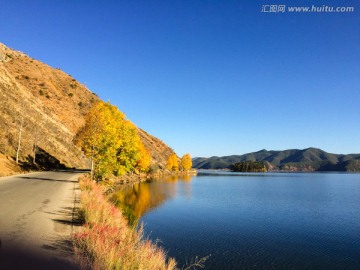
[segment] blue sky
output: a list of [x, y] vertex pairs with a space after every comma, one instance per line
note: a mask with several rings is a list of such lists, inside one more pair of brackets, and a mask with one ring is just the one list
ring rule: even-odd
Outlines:
[[[4, 0], [0, 10], [0, 43], [21, 51], [54, 67], [59, 67], [84, 84], [103, 99], [117, 105], [135, 124], [164, 141], [180, 155], [189, 152], [194, 156], [217, 156], [248, 153], [262, 149], [275, 150], [315, 147], [334, 153], [360, 153], [360, 1], [286, 0], [213, 1], [209, 0], [127, 1], [28, 1]], [[263, 5], [271, 5], [294, 6], [352, 6], [356, 10], [352, 13], [289, 13], [261, 12]]]

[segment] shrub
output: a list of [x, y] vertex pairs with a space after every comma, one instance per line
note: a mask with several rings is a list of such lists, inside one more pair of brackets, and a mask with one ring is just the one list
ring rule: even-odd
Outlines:
[[40, 88], [39, 93], [42, 97], [44, 94], [43, 90], [41, 89]]
[[155, 173], [157, 173], [160, 169], [158, 165], [157, 164], [153, 164], [149, 166], [149, 172], [150, 174]]

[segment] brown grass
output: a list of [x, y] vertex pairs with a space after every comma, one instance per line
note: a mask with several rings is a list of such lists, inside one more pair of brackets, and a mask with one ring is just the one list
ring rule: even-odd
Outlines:
[[80, 186], [82, 191], [81, 201], [85, 222], [86, 222], [82, 232], [75, 235], [75, 244], [77, 253], [84, 268], [101, 269], [136, 269], [143, 270], [147, 269], [151, 270], [158, 269], [176, 269], [176, 263], [174, 259], [167, 259], [165, 251], [144, 238], [142, 227], [138, 229], [130, 228], [127, 221], [119, 209], [106, 200], [99, 186], [87, 178], [83, 178], [80, 182]]
[[4, 155], [0, 154], [0, 177], [5, 176], [21, 173], [22, 172], [20, 168], [16, 163], [15, 161], [8, 157]]
[[[92, 101], [98, 100], [86, 87], [75, 81], [67, 74], [59, 70], [56, 70], [41, 62], [30, 58], [24, 54], [16, 52], [6, 47], [0, 43], [0, 56], [4, 53], [11, 56], [5, 61], [0, 61], [0, 152], [12, 157], [16, 151], [20, 117], [23, 116], [24, 120], [20, 153], [20, 160], [27, 162], [29, 157], [33, 155], [34, 134], [36, 128], [38, 132], [38, 146], [70, 167], [79, 167], [84, 168], [88, 166], [87, 160], [83, 159], [79, 150], [74, 146], [72, 141], [75, 134], [84, 123], [84, 116], [92, 106]], [[76, 89], [72, 89], [70, 85], [77, 84]], [[68, 93], [74, 93], [71, 98]], [[82, 106], [77, 105], [81, 102]]]
[[[85, 123], [84, 117], [90, 109], [99, 99], [96, 94], [91, 92], [86, 86], [77, 81], [73, 77], [57, 68], [53, 68], [46, 64], [31, 58], [24, 54], [13, 50], [0, 43], [0, 152], [13, 157], [15, 152], [18, 130], [18, 112], [20, 103], [26, 104], [26, 109], [22, 148], [20, 152], [20, 159], [24, 160], [32, 155], [34, 127], [38, 124], [41, 137], [38, 143], [40, 147], [63, 163], [71, 167], [85, 168], [89, 166], [87, 160], [83, 159], [79, 149], [74, 146], [72, 141], [74, 136]], [[145, 146], [151, 154], [154, 163], [160, 164], [163, 169], [168, 158], [173, 152], [167, 145], [139, 128], [139, 134]]]

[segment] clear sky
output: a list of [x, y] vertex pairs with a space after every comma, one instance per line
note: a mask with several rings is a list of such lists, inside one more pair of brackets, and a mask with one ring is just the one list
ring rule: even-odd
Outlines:
[[[180, 155], [189, 152], [195, 157], [204, 156], [240, 154], [261, 150], [282, 150], [293, 148], [317, 147], [332, 153], [360, 153], [360, 2], [347, 0], [281, 0], [240, 0], [236, 1], [188, 0], [100, 1], [60, 0], [32, 1], [2, 0], [0, 10], [0, 42], [10, 47], [21, 51], [54, 67], [59, 67], [84, 84], [103, 99], [117, 105], [135, 124], [164, 141]], [[345, 6], [354, 7], [354, 12], [345, 13], [267, 12], [275, 10], [265, 5], [303, 6]]]

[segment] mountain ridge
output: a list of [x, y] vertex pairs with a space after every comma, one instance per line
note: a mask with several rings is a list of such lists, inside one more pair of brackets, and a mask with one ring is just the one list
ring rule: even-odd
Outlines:
[[304, 171], [353, 171], [360, 172], [360, 154], [335, 154], [326, 152], [318, 148], [310, 147], [305, 149], [289, 149], [280, 151], [276, 150], [270, 150], [270, 151], [263, 149], [259, 151], [248, 153], [241, 155], [236, 155], [217, 157], [203, 158], [199, 157], [193, 159], [193, 167], [199, 169], [229, 169], [232, 164], [244, 161], [264, 161], [268, 170]]

